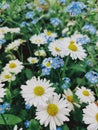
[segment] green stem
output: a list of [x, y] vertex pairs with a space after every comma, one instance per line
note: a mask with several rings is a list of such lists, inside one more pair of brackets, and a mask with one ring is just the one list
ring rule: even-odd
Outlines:
[[9, 126], [8, 126], [5, 118], [3, 114], [1, 114], [1, 116], [6, 126], [7, 130], [10, 130]]
[[63, 79], [65, 77], [65, 73], [67, 66], [69, 59], [69, 55], [66, 59], [66, 61], [65, 61], [63, 70], [62, 77]]

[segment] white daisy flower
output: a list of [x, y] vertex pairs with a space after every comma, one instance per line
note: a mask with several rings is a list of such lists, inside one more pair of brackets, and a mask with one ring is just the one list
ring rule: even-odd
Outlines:
[[10, 73], [7, 71], [3, 71], [0, 76], [0, 81], [2, 82], [9, 81], [7, 82], [14, 81], [16, 79], [15, 75]]
[[76, 91], [76, 93], [75, 93], [78, 97], [79, 98], [81, 103], [84, 103], [82, 102], [86, 103], [90, 103], [95, 101], [94, 93], [89, 89], [85, 88], [87, 87], [82, 86], [81, 88], [77, 88]]
[[18, 50], [18, 48], [23, 42], [27, 42], [26, 41], [21, 39], [16, 39], [18, 40], [14, 40], [12, 43], [8, 44], [9, 45], [5, 48], [5, 52], [7, 52], [11, 50]]
[[52, 33], [54, 32], [49, 31], [46, 29], [45, 28], [44, 33], [47, 37], [48, 38], [49, 37], [56, 38], [57, 37], [57, 33]]
[[20, 28], [10, 28], [9, 31], [11, 33], [20, 33]]
[[33, 64], [38, 63], [38, 58], [36, 57], [30, 57], [27, 59], [29, 63]]
[[54, 56], [59, 56], [64, 57], [65, 55], [65, 50], [63, 42], [63, 39], [57, 39], [59, 40], [55, 40], [55, 41], [50, 43], [48, 47], [49, 48], [49, 52], [50, 50], [52, 54]]
[[76, 42], [76, 41], [69, 38], [64, 38], [64, 41], [62, 41], [66, 44], [63, 45], [66, 50], [66, 55], [70, 55], [73, 60], [75, 59], [79, 59], [82, 60], [87, 56], [84, 49], [83, 48], [81, 44], [77, 43]]
[[21, 62], [17, 59], [15, 60], [13, 60], [9, 61], [9, 64], [8, 62], [4, 68], [4, 71], [8, 70], [6, 71], [16, 74], [20, 73], [24, 67], [22, 62]]
[[87, 130], [98, 130], [98, 107], [95, 103], [91, 103], [87, 106], [85, 107], [87, 108], [83, 109], [83, 119], [84, 123], [89, 125], [87, 128]]
[[45, 57], [46, 56], [46, 52], [43, 50], [37, 50], [39, 51], [35, 51], [34, 55], [37, 56], [41, 56]]
[[42, 44], [45, 44], [46, 42], [46, 41], [45, 37], [41, 34], [37, 35], [33, 35], [30, 39], [31, 43], [35, 44], [39, 46]]
[[5, 96], [6, 92], [4, 91], [7, 91], [3, 88], [4, 84], [0, 83], [0, 102], [4, 101], [1, 99]]
[[4, 35], [2, 34], [0, 34], [0, 40], [4, 38]]
[[1, 27], [0, 30], [0, 34], [5, 34], [9, 32], [9, 28], [7, 27]]
[[56, 130], [56, 126], [60, 126], [63, 125], [64, 121], [69, 121], [69, 118], [66, 116], [69, 116], [69, 113], [70, 111], [67, 105], [68, 105], [64, 99], [62, 97], [60, 100], [60, 95], [53, 95], [55, 96], [51, 96], [51, 97], [48, 101], [46, 106], [38, 106], [37, 109], [36, 115], [36, 119], [39, 120], [40, 124], [45, 126], [46, 127], [49, 123], [50, 130]]
[[22, 89], [21, 93], [26, 102], [26, 104], [29, 104], [30, 106], [35, 105], [33, 106], [41, 105], [45, 105], [47, 100], [48, 100], [48, 98], [54, 94], [54, 88], [50, 87], [52, 86], [52, 82], [51, 84], [50, 81], [45, 79], [41, 79], [38, 77], [39, 78], [33, 77], [32, 78], [32, 79], [27, 81], [26, 84], [27, 85], [22, 85], [21, 88]]
[[23, 130], [23, 128], [18, 129], [18, 126], [16, 124], [13, 129], [14, 130]]
[[77, 105], [75, 106], [80, 107], [80, 105], [74, 102], [74, 97], [72, 92], [69, 88], [66, 90], [64, 90], [64, 92], [63, 96], [66, 100], [69, 106], [69, 108], [70, 110], [74, 110], [74, 105]]

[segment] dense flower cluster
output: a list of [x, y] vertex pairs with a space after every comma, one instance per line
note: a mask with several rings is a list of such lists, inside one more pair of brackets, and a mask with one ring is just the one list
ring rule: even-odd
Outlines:
[[0, 130], [98, 130], [98, 59], [98, 8], [97, 10], [98, 2], [96, 1], [89, 1], [79, 0], [75, 1], [61, 0], [24, 0], [10, 1], [3, 0], [0, 4]]

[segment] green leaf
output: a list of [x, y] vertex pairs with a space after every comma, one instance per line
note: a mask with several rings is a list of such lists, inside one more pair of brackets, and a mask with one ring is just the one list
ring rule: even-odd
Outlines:
[[[21, 118], [20, 118], [17, 116], [10, 114], [3, 114], [3, 116], [5, 120], [8, 125], [14, 125], [21, 122], [22, 121]], [[1, 115], [0, 116], [0, 124], [4, 125], [5, 123]]]
[[40, 126], [37, 120], [33, 119], [30, 121], [30, 126], [28, 127], [32, 130], [40, 130]]
[[68, 128], [67, 124], [65, 124], [62, 126], [62, 130], [69, 130], [69, 126]]
[[27, 78], [30, 79], [32, 76], [33, 75], [31, 70], [30, 69], [26, 69], [25, 72]]

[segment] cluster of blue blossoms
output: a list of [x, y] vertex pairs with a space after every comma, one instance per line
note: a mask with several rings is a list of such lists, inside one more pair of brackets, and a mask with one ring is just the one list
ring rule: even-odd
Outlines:
[[71, 2], [68, 6], [66, 10], [65, 11], [70, 13], [71, 16], [77, 16], [77, 15], [82, 13], [84, 9], [85, 10], [86, 9], [86, 5], [82, 2]]
[[91, 72], [87, 72], [85, 76], [92, 84], [94, 84], [98, 83], [98, 73], [94, 71], [89, 71]]
[[62, 86], [60, 86], [64, 89], [68, 88], [68, 86], [69, 88], [71, 84], [70, 83], [71, 79], [70, 81], [70, 78], [66, 77], [62, 79], [64, 82]]
[[91, 33], [92, 34], [96, 34], [96, 29], [93, 25], [89, 24], [85, 24], [82, 29], [83, 31], [87, 31]]
[[50, 18], [50, 23], [55, 27], [56, 27], [62, 23], [62, 21], [58, 18]]
[[0, 105], [0, 114], [2, 114], [6, 112], [4, 111], [10, 109], [10, 104], [5, 102], [4, 104]]
[[58, 57], [53, 58], [49, 57], [51, 58], [45, 58], [42, 63], [42, 68], [43, 66], [42, 71], [42, 75], [49, 75], [52, 68], [55, 69], [59, 68], [63, 66], [64, 66], [64, 62], [63, 59], [62, 59]]

